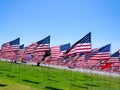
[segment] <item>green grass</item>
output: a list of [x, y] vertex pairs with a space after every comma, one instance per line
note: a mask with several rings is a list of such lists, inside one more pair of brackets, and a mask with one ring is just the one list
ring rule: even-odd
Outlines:
[[64, 70], [43, 67], [33, 66], [18, 64], [11, 63], [5, 62], [1, 62], [0, 60], [0, 90], [120, 90], [120, 78], [116, 78], [104, 76], [88, 74], [84, 73], [75, 72]]

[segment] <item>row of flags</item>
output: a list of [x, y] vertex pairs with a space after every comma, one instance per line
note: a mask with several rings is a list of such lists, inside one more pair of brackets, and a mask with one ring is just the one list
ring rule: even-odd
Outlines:
[[61, 45], [50, 47], [50, 35], [46, 37], [43, 39], [31, 44], [31, 45], [24, 47], [24, 44], [20, 45], [20, 38], [18, 38], [16, 39], [3, 44], [1, 47], [0, 54], [0, 58], [4, 58], [14, 60], [26, 60], [36, 62], [40, 62], [44, 60], [47, 56], [51, 56], [53, 58], [68, 58], [73, 57], [77, 55], [80, 57], [83, 57], [84, 55], [84, 60], [89, 61], [87, 60], [92, 60], [105, 61], [106, 63], [105, 65], [101, 67], [102, 69], [109, 68], [111, 67], [111, 63], [118, 64], [119, 66], [119, 60], [120, 52], [119, 50], [113, 54], [111, 55], [110, 51], [111, 47], [111, 44], [108, 44], [100, 48], [98, 48], [92, 49], [91, 46], [92, 46], [91, 41], [91, 32], [89, 32], [89, 33], [72, 45], [69, 43]]

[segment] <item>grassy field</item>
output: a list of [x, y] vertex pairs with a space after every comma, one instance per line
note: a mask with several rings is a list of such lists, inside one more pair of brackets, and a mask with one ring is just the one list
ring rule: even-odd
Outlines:
[[120, 78], [115, 78], [104, 76], [95, 75], [83, 73], [69, 71], [65, 70], [61, 70], [52, 68], [41, 67], [37, 66], [33, 66], [18, 64], [13, 63], [3, 62], [0, 61], [0, 90], [120, 90]]

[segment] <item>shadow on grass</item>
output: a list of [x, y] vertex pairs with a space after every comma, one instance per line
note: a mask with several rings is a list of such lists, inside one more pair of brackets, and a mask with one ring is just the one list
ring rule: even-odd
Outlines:
[[3, 74], [1, 71], [0, 74]]
[[21, 73], [18, 71], [14, 71], [16, 72], [12, 72], [15, 73]]
[[4, 69], [0, 68], [1, 71], [11, 71], [7, 69]]
[[99, 85], [87, 84], [84, 85], [95, 87], [101, 87]]
[[8, 74], [7, 73], [7, 77], [14, 78], [17, 76], [12, 76]]
[[8, 85], [5, 84], [0, 84], [0, 87], [4, 87]]
[[51, 75], [48, 77], [57, 78], [55, 76]]
[[64, 90], [62, 89], [56, 88], [48, 86], [46, 86], [45, 89], [52, 90]]
[[24, 82], [34, 83], [35, 84], [39, 84], [39, 82], [29, 80], [23, 79]]
[[76, 82], [76, 80], [71, 79], [67, 79], [69, 80], [67, 81]]
[[61, 82], [57, 80], [48, 79], [47, 80], [55, 82]]
[[73, 86], [79, 88], [89, 89], [87, 88], [89, 87], [84, 86], [72, 85]]

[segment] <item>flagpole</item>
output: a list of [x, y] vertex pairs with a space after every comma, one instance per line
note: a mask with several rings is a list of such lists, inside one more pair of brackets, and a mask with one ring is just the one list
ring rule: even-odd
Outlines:
[[[90, 40], [91, 46], [90, 44], [91, 50], [92, 52], [92, 38], [91, 40], [92, 34], [91, 35], [92, 31], [91, 30], [90, 34], [90, 38], [91, 42]], [[91, 71], [91, 75], [93, 75], [92, 68], [91, 69], [92, 65], [92, 59], [90, 59], [91, 61], [91, 68], [90, 66]], [[93, 79], [91, 77], [91, 84], [93, 84]], [[91, 89], [92, 90], [92, 86]]]
[[[109, 89], [110, 89], [110, 78], [111, 78], [111, 66], [110, 67]], [[111, 46], [110, 46], [110, 55], [111, 55]], [[110, 58], [109, 58], [109, 63], [110, 63], [110, 65], [112, 64], [110, 63]], [[110, 44], [111, 45], [111, 44]]]

